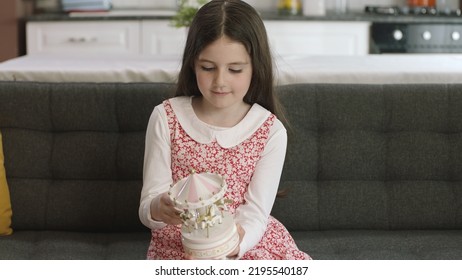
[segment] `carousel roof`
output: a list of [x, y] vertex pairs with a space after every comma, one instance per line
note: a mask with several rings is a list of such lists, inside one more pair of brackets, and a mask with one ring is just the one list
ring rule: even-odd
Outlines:
[[224, 178], [217, 174], [207, 172], [199, 173], [192, 171], [190, 175], [177, 182], [175, 185], [171, 186], [169, 193], [170, 198], [175, 202], [175, 205], [185, 209], [195, 209], [209, 205], [222, 198], [226, 189], [226, 184]]

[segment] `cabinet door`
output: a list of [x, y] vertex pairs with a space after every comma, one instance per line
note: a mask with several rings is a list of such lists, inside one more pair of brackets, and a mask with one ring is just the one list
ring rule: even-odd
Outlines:
[[178, 28], [171, 26], [169, 20], [143, 20], [141, 25], [142, 27], [142, 54], [151, 56], [164, 55], [181, 57], [183, 53], [186, 40], [187, 32], [187, 28]]
[[335, 22], [313, 21], [265, 21], [269, 39], [273, 52], [275, 56], [293, 56], [316, 55], [365, 55], [369, 53], [369, 22]]
[[44, 53], [81, 54], [95, 54], [99, 55], [104, 54], [139, 54], [140, 50], [139, 21], [54, 21], [50, 22], [27, 22], [27, 54]]

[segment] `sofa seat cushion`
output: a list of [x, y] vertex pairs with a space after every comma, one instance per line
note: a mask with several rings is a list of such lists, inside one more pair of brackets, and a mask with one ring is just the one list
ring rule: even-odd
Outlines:
[[101, 260], [105, 259], [122, 260], [141, 260], [146, 259], [146, 255], [151, 235], [149, 231], [133, 232], [90, 233], [78, 232], [52, 231], [16, 231], [13, 235], [2, 237], [0, 244], [0, 259], [36, 259], [69, 260], [73, 259], [82, 260]]
[[318, 260], [390, 260], [458, 260], [462, 259], [462, 230], [401, 230], [397, 231], [385, 230], [329, 230], [325, 231], [296, 231], [291, 234], [297, 242], [299, 249], [309, 252], [313, 259]]

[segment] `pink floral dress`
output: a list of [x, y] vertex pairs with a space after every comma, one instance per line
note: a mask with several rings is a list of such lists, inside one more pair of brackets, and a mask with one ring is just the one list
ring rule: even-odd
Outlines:
[[[191, 167], [199, 173], [206, 171], [225, 175], [228, 188], [225, 196], [233, 201], [229, 209], [232, 214], [244, 201], [244, 196], [257, 163], [264, 148], [272, 125], [276, 117], [271, 114], [263, 124], [252, 136], [236, 146], [229, 148], [223, 148], [215, 141], [208, 144], [201, 144], [190, 137], [184, 130], [178, 120], [168, 100], [163, 103], [167, 116], [171, 142], [172, 167], [173, 181], [175, 182], [189, 175]], [[267, 228], [259, 243], [243, 255], [241, 259], [254, 260], [307, 259], [311, 257], [298, 249], [293, 239], [285, 227], [278, 221], [270, 215]], [[168, 225], [160, 229], [152, 230], [152, 236], [147, 256], [148, 259], [184, 259], [184, 253], [181, 241], [181, 226]]]

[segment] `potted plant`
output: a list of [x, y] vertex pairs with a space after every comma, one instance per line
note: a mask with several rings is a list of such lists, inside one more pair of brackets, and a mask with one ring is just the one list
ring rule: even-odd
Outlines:
[[172, 19], [172, 25], [178, 28], [183, 27], [189, 27], [198, 9], [208, 2], [210, 1], [208, 0], [178, 0], [178, 10], [176, 14]]

